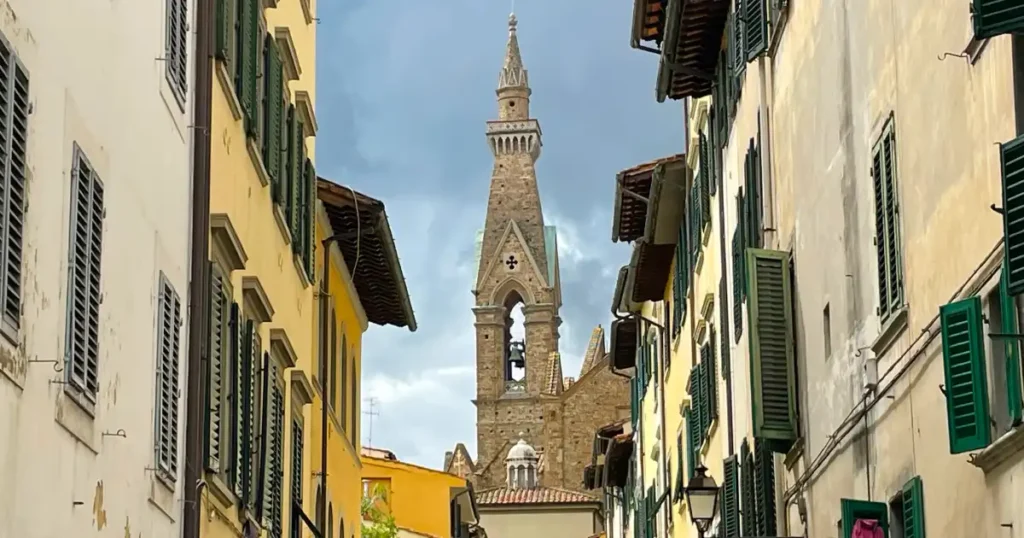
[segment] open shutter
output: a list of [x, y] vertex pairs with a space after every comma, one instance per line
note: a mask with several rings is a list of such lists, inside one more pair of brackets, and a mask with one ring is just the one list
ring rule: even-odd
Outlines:
[[973, 24], [976, 40], [981, 40], [999, 35], [1024, 32], [1024, 3], [1019, 0], [973, 0], [971, 7]]
[[745, 161], [745, 180], [746, 188], [745, 195], [746, 211], [745, 228], [746, 246], [760, 249], [763, 245], [761, 182], [761, 165], [759, 149], [755, 146], [754, 139], [750, 138]]
[[882, 528], [885, 537], [889, 537], [889, 527], [888, 508], [885, 503], [846, 499], [841, 499], [841, 525], [842, 533], [839, 538], [851, 538], [854, 525], [858, 519], [870, 519], [878, 521]]
[[29, 107], [28, 92], [30, 78], [7, 43], [0, 43], [0, 57], [6, 63], [4, 84], [0, 88], [0, 93], [6, 101], [9, 110], [8, 114], [0, 116], [0, 132], [5, 133], [8, 146], [0, 157], [0, 211], [0, 251], [3, 255], [0, 264], [0, 325], [12, 335], [20, 328], [21, 320], [23, 250], [23, 239], [26, 206], [28, 113]]
[[718, 188], [718, 184], [721, 179], [721, 170], [720, 153], [718, 149], [718, 139], [716, 124], [718, 120], [719, 109], [715, 106], [714, 93], [708, 111], [708, 121], [707, 142], [710, 172], [709, 181], [709, 195], [715, 196]]
[[738, 342], [742, 334], [742, 308], [743, 268], [743, 255], [742, 236], [740, 228], [738, 224], [732, 236], [731, 253], [732, 251], [732, 273], [733, 281], [732, 285], [733, 313], [733, 323], [736, 342]]
[[237, 0], [239, 4], [239, 53], [240, 75], [238, 80], [241, 106], [243, 111], [245, 127], [248, 137], [255, 137], [257, 133], [257, 107], [256, 96], [257, 92], [258, 52], [259, 41], [258, 36], [258, 23], [260, 0]]
[[738, 282], [740, 283], [739, 289], [741, 300], [745, 301], [747, 294], [747, 277], [745, 249], [750, 245], [749, 228], [749, 224], [750, 218], [748, 205], [746, 200], [748, 195], [742, 188], [738, 192], [736, 200], [737, 206], [736, 213], [740, 252], [739, 257], [739, 264], [740, 270]]
[[229, 303], [230, 299], [226, 294], [225, 277], [214, 263], [210, 263], [209, 320], [209, 360], [206, 393], [207, 411], [205, 442], [206, 463], [207, 469], [215, 473], [220, 473], [221, 452], [224, 416], [222, 406], [224, 394], [224, 374], [230, 338], [228, 334]]
[[708, 385], [708, 395], [710, 412], [709, 416], [712, 421], [718, 418], [718, 402], [717, 391], [718, 385], [716, 347], [716, 335], [715, 326], [711, 324], [709, 330], [709, 339], [706, 345], [709, 349], [708, 354], [708, 364], [706, 370], [706, 378]]
[[709, 142], [705, 131], [701, 130], [699, 133], [699, 144], [700, 176], [702, 188], [701, 197], [701, 205], [702, 225], [710, 223], [711, 215], [710, 197], [712, 193], [713, 177], [714, 166], [713, 166]]
[[290, 166], [290, 187], [289, 191], [290, 197], [289, 227], [291, 232], [294, 252], [299, 252], [301, 245], [301, 228], [303, 205], [305, 187], [304, 174], [305, 154], [303, 124], [298, 118], [298, 113], [290, 107], [292, 121], [290, 125], [291, 129], [290, 141], [291, 145]]
[[313, 218], [316, 199], [316, 176], [315, 167], [308, 158], [305, 162], [304, 177], [305, 185], [303, 201], [302, 235], [303, 240], [301, 257], [303, 261], [303, 266], [310, 281], [312, 281], [314, 276], [313, 265], [314, 260], [313, 223]]
[[684, 412], [684, 420], [687, 431], [687, 476], [688, 480], [694, 477], [698, 461], [698, 456], [699, 448], [697, 445], [698, 429], [699, 428], [697, 414], [692, 404]]
[[956, 454], [983, 448], [990, 443], [988, 396], [983, 335], [982, 303], [980, 298], [976, 296], [942, 306], [940, 311], [945, 377], [945, 388], [950, 452]]
[[792, 316], [792, 286], [788, 252], [749, 248], [747, 255], [748, 279], [751, 289], [748, 311], [750, 331], [750, 361], [754, 426], [754, 436], [779, 441], [793, 441], [797, 438], [796, 373]]
[[741, 487], [742, 536], [747, 537], [757, 536], [756, 513], [756, 502], [754, 481], [755, 475], [754, 461], [746, 439], [744, 439], [740, 448], [740, 459], [741, 471], [740, 475]]
[[99, 389], [98, 368], [99, 315], [101, 282], [101, 263], [104, 209], [104, 186], [82, 152], [76, 146], [72, 186], [72, 231], [69, 256], [70, 275], [72, 291], [68, 303], [69, 311], [69, 357], [68, 382], [88, 399], [94, 402]]
[[293, 508], [291, 512], [291, 538], [299, 538], [302, 523], [297, 508], [301, 509], [303, 505], [303, 456], [304, 444], [302, 424], [297, 420], [293, 420], [292, 428], [291, 481], [291, 500]]
[[768, 25], [766, 0], [744, 0], [743, 8], [744, 30], [744, 43], [746, 61], [752, 61], [767, 50], [768, 40]]
[[674, 495], [673, 499], [677, 502], [684, 498], [684, 490], [685, 484], [683, 476], [685, 463], [683, 448], [683, 439], [684, 435], [681, 431], [677, 438], [677, 469], [675, 482]]
[[925, 528], [924, 511], [923, 487], [920, 477], [914, 477], [904, 486], [901, 494], [902, 506], [902, 512], [901, 516], [903, 524], [904, 538], [926, 538]]
[[235, 14], [230, 10], [231, 4], [231, 0], [216, 0], [215, 11], [216, 26], [215, 45], [215, 57], [220, 60], [230, 63], [231, 49], [230, 45], [231, 41], [231, 33], [234, 26]]
[[274, 38], [268, 34], [265, 39], [266, 76], [265, 93], [266, 97], [265, 106], [266, 121], [268, 127], [264, 137], [264, 162], [271, 179], [273, 200], [280, 200], [281, 176], [282, 131], [283, 69], [280, 54]]
[[240, 393], [241, 383], [241, 357], [244, 329], [238, 303], [232, 303], [229, 316], [229, 335], [230, 341], [227, 364], [230, 377], [230, 387], [227, 402], [228, 412], [230, 417], [229, 432], [234, 452], [227, 470], [227, 476], [229, 484], [234, 490], [236, 496], [241, 497], [241, 488], [239, 458], [241, 448], [239, 442], [241, 435], [241, 417], [240, 413], [241, 405]]
[[705, 378], [706, 370], [703, 363], [698, 363], [694, 368], [692, 375], [694, 380], [691, 383], [695, 390], [698, 407], [698, 432], [696, 446], [698, 450], [702, 447], [706, 436], [709, 424], [709, 411], [707, 389], [707, 383]]
[[[1021, 356], [1021, 346], [1019, 340], [1010, 338], [1003, 341], [1005, 352], [1005, 369], [1008, 413], [1012, 424], [1021, 424], [1024, 404], [1022, 399]], [[1008, 294], [1007, 286], [1005, 258], [1000, 283], [1000, 297], [1002, 328], [1003, 334], [1020, 334], [1020, 327], [1015, 298]]]
[[773, 455], [767, 441], [755, 438], [754, 447], [754, 467], [755, 471], [754, 486], [757, 536], [775, 536], [777, 532], [776, 527], [775, 478]]
[[[738, 93], [741, 88], [740, 80], [742, 75], [745, 71], [746, 66], [745, 27], [746, 3], [751, 2], [755, 2], [758, 0], [735, 0], [732, 18], [733, 22], [732, 35], [732, 63], [735, 89]], [[736, 93], [733, 98], [739, 97]]]
[[739, 467], [736, 455], [732, 455], [724, 460], [724, 481], [721, 493], [721, 508], [722, 534], [723, 538], [740, 538], [739, 487]]
[[721, 276], [719, 286], [719, 296], [723, 303], [719, 305], [719, 326], [723, 332], [720, 337], [721, 357], [721, 374], [724, 379], [729, 379], [731, 370], [731, 350], [730, 341], [728, 333], [729, 311], [727, 306], [728, 288], [726, 277]]
[[681, 227], [678, 237], [673, 268], [673, 279], [672, 302], [673, 314], [671, 332], [671, 338], [674, 340], [678, 334], [683, 324], [685, 293], [683, 289], [683, 277], [684, 265], [682, 256], [685, 252], [685, 237]]
[[1024, 292], [1024, 134], [1011, 141], [1000, 146], [1000, 153], [1002, 182], [1004, 235], [1005, 245], [1004, 251], [1007, 291], [1010, 296], [1017, 296]]

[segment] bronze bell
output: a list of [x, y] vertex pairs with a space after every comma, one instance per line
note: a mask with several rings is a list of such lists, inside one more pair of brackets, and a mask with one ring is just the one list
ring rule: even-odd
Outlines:
[[523, 346], [518, 343], [512, 343], [510, 347], [510, 351], [509, 362], [515, 367], [519, 368], [523, 368], [525, 364], [525, 360], [523, 354]]

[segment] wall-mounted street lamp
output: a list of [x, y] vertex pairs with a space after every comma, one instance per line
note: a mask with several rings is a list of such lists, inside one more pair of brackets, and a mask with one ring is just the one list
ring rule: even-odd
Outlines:
[[720, 489], [713, 478], [707, 475], [707, 470], [701, 463], [694, 471], [694, 475], [684, 490], [689, 510], [691, 521], [697, 526], [699, 538], [703, 538], [705, 533], [710, 527], [718, 508], [718, 501]]

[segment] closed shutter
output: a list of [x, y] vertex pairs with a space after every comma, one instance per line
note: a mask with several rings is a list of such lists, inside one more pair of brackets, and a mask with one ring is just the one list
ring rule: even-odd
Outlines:
[[956, 454], [984, 448], [990, 441], [988, 398], [983, 332], [982, 305], [981, 299], [976, 296], [942, 306], [940, 311], [945, 377], [945, 391], [950, 452]]
[[639, 398], [638, 396], [639, 392], [638, 387], [639, 381], [638, 376], [630, 380], [631, 423], [635, 432], [637, 424], [640, 415], [639, 410]]
[[732, 15], [733, 24], [731, 44], [732, 42], [732, 62], [734, 82], [734, 86], [737, 92], [734, 98], [738, 98], [741, 87], [740, 82], [745, 71], [746, 65], [745, 35], [747, 30], [745, 27], [746, 2], [753, 2], [757, 0], [734, 0], [734, 7]]
[[102, 182], [81, 150], [76, 144], [73, 178], [71, 216], [70, 259], [68, 333], [66, 354], [69, 358], [68, 383], [89, 400], [95, 402], [98, 389], [98, 350], [99, 314], [101, 291], [101, 262], [104, 212], [104, 188]]
[[697, 178], [691, 187], [688, 213], [690, 226], [690, 248], [691, 252], [689, 269], [688, 273], [692, 273], [695, 267], [697, 257], [701, 250], [702, 242], [702, 196], [701, 192], [702, 182], [701, 178]]
[[697, 427], [697, 433], [695, 445], [698, 450], [702, 447], [706, 435], [708, 424], [707, 385], [704, 378], [705, 370], [702, 363], [699, 363], [693, 367], [690, 383], [697, 407], [696, 409], [697, 413], [696, 419]]
[[710, 223], [711, 217], [710, 209], [711, 211], [710, 198], [714, 182], [713, 177], [714, 166], [713, 166], [709, 142], [705, 130], [700, 130], [699, 135], [701, 198], [701, 222], [702, 226]]
[[229, 67], [232, 65], [232, 34], [234, 30], [236, 19], [236, 12], [234, 9], [234, 0], [216, 0], [215, 11], [216, 28], [215, 43], [215, 57], [220, 60], [225, 61]]
[[701, 385], [702, 431], [706, 432], [705, 436], [709, 435], [710, 425], [713, 419], [713, 385], [716, 378], [715, 372], [711, 366], [711, 346], [706, 343], [700, 347], [700, 354], [699, 377]]
[[[244, 329], [244, 322], [241, 317], [240, 308], [237, 303], [232, 303], [229, 316], [229, 336], [231, 343], [229, 349], [227, 374], [230, 381], [230, 387], [226, 404], [226, 412], [230, 415], [229, 428], [229, 434], [231, 441], [231, 453], [230, 462], [226, 470], [228, 485], [232, 487], [237, 497], [241, 498], [240, 462], [241, 446], [238, 440], [242, 438], [241, 429], [242, 425], [240, 412], [241, 408], [241, 358]], [[222, 449], [222, 454], [227, 454]], [[226, 463], [222, 460], [222, 466]]]
[[720, 338], [721, 354], [721, 372], [723, 379], [729, 379], [731, 370], [731, 349], [728, 331], [729, 314], [728, 303], [728, 284], [725, 276], [720, 278], [719, 287], [719, 296], [722, 302], [719, 306], [719, 325], [722, 331]]
[[313, 228], [313, 218], [316, 199], [316, 176], [315, 167], [308, 158], [305, 162], [305, 186], [303, 199], [302, 230], [302, 245], [301, 258], [303, 262], [303, 267], [310, 282], [314, 279], [313, 263], [314, 259]]
[[714, 93], [712, 95], [712, 101], [709, 107], [708, 118], [707, 145], [708, 149], [710, 172], [709, 193], [712, 197], [716, 195], [721, 177], [721, 155], [718, 149], [718, 134], [716, 126], [718, 119], [719, 111], [715, 104]]
[[205, 438], [206, 468], [214, 473], [221, 472], [221, 453], [224, 419], [223, 401], [225, 393], [225, 364], [229, 350], [229, 323], [230, 297], [227, 291], [226, 277], [216, 264], [210, 263], [209, 350], [209, 358], [206, 397], [208, 407]]
[[902, 509], [900, 516], [903, 522], [904, 538], [926, 538], [925, 530], [923, 485], [920, 477], [914, 477], [904, 485], [901, 493]]
[[796, 371], [792, 314], [792, 285], [788, 252], [757, 249], [749, 249], [747, 253], [748, 281], [751, 287], [748, 308], [750, 334], [752, 399], [755, 437], [790, 442], [797, 438]]
[[685, 237], [681, 228], [678, 236], [673, 267], [673, 278], [672, 301], [673, 314], [672, 318], [671, 337], [673, 341], [678, 335], [683, 323], [684, 302], [685, 294], [683, 290], [683, 263], [681, 254], [685, 253]]
[[773, 454], [766, 440], [755, 438], [754, 447], [754, 467], [755, 471], [754, 484], [756, 523], [757, 536], [773, 536], [777, 535], [776, 526], [776, 513], [774, 467]]
[[261, 0], [237, 0], [239, 4], [239, 65], [238, 92], [243, 113], [246, 132], [250, 138], [255, 138], [258, 133], [257, 87], [258, 75], [258, 49], [260, 45], [258, 20]]
[[180, 298], [169, 281], [161, 274], [159, 285], [157, 331], [157, 366], [156, 395], [155, 454], [158, 471], [168, 480], [174, 482], [177, 476], [178, 418], [179, 385], [178, 380], [178, 360], [180, 353]]
[[737, 457], [733, 455], [724, 460], [724, 481], [721, 493], [721, 524], [723, 538], [740, 538], [739, 491], [739, 471]]
[[747, 61], [752, 61], [768, 49], [768, 22], [766, 0], [744, 0], [744, 46]]
[[746, 218], [746, 247], [761, 248], [763, 243], [761, 183], [761, 164], [759, 148], [755, 145], [753, 137], [749, 143], [745, 164], [745, 185]]
[[684, 410], [684, 421], [687, 431], [687, 476], [688, 480], [692, 480], [695, 475], [695, 470], [698, 464], [699, 446], [697, 445], [699, 424], [697, 414], [692, 404]]
[[1017, 296], [1024, 292], [1024, 135], [1000, 146], [1004, 237], [1005, 244], [1004, 259], [1008, 294], [1012, 296]]
[[283, 86], [283, 69], [279, 51], [274, 38], [268, 34], [265, 38], [265, 52], [264, 56], [266, 64], [265, 73], [265, 114], [267, 126], [263, 144], [263, 159], [272, 184], [272, 194], [275, 201], [280, 200], [281, 180], [281, 162], [283, 123], [282, 118]]
[[716, 336], [715, 326], [710, 323], [708, 343], [704, 345], [708, 348], [706, 373], [705, 378], [708, 385], [709, 416], [712, 421], [718, 418], [718, 392], [717, 394], [718, 382]]
[[187, 61], [188, 45], [187, 41], [188, 31], [187, 0], [167, 0], [168, 11], [166, 25], [165, 62], [167, 78], [176, 97], [180, 103], [184, 103], [187, 90]]
[[283, 531], [283, 480], [284, 472], [283, 455], [284, 445], [283, 441], [284, 435], [284, 391], [278, 379], [275, 378], [271, 395], [273, 407], [273, 436], [270, 445], [270, 458], [272, 477], [270, 493], [272, 506], [270, 531], [272, 538], [281, 538]]
[[[288, 104], [285, 116], [286, 156], [284, 166], [281, 194], [285, 220], [290, 231], [292, 230], [296, 209], [295, 203], [296, 169], [295, 161], [299, 153], [297, 123], [298, 119], [294, 104]], [[292, 231], [292, 238], [294, 241], [294, 232]]]
[[740, 464], [741, 506], [742, 518], [741, 522], [742, 536], [747, 537], [757, 536], [756, 502], [755, 489], [755, 471], [754, 460], [749, 448], [748, 442], [744, 438], [740, 448]]
[[889, 537], [889, 512], [888, 507], [885, 503], [855, 500], [849, 499], [841, 499], [841, 522], [840, 520], [841, 533], [840, 538], [851, 538], [854, 526], [857, 520], [862, 519], [869, 519], [878, 521], [883, 531], [884, 536]]
[[252, 508], [255, 497], [254, 481], [255, 477], [255, 454], [254, 447], [257, 440], [255, 424], [256, 391], [255, 387], [258, 374], [256, 367], [256, 358], [261, 355], [255, 333], [255, 324], [250, 320], [245, 320], [241, 337], [240, 376], [239, 386], [240, 422], [240, 437], [236, 439], [237, 453], [241, 487], [240, 496], [246, 506]]
[[738, 342], [742, 334], [743, 325], [742, 308], [743, 266], [743, 258], [742, 233], [738, 225], [733, 234], [731, 243], [732, 261], [732, 301], [733, 323], [736, 343]]
[[303, 461], [304, 441], [302, 424], [297, 420], [293, 420], [292, 429], [291, 481], [291, 498], [293, 508], [291, 512], [291, 538], [300, 538], [302, 524], [299, 512], [303, 505]]
[[749, 194], [740, 188], [736, 200], [737, 205], [736, 212], [737, 226], [739, 238], [740, 255], [739, 256], [739, 291], [741, 300], [746, 301], [747, 288], [746, 257], [744, 253], [746, 248], [751, 244], [749, 229], [750, 216], [749, 213], [749, 205], [747, 201]]
[[899, 207], [895, 184], [896, 179], [895, 146], [895, 133], [893, 124], [891, 119], [882, 136], [873, 150], [872, 173], [875, 202], [876, 235], [875, 240], [879, 286], [879, 314], [884, 320], [897, 311], [903, 304], [901, 245], [898, 222]]
[[[1020, 342], [1015, 339], [1006, 339], [1004, 343], [1005, 349], [1005, 372], [1007, 387], [1007, 401], [1009, 417], [1013, 425], [1021, 424], [1024, 404], [1022, 401], [1021, 350]], [[1020, 327], [1015, 298], [1009, 294], [1006, 279], [1007, 273], [1004, 259], [1000, 282], [1000, 299], [1002, 318], [1002, 332], [1006, 334], [1016, 334], [1020, 332]]]
[[685, 464], [685, 458], [683, 450], [683, 439], [684, 435], [681, 431], [677, 438], [677, 470], [676, 474], [674, 500], [677, 502], [683, 499], [684, 495], [684, 489], [685, 485], [683, 476]]
[[26, 207], [28, 112], [29, 81], [28, 74], [7, 44], [0, 40], [0, 59], [3, 63], [0, 75], [0, 94], [9, 108], [7, 114], [0, 115], [0, 132], [4, 136], [0, 145], [0, 328], [13, 337], [20, 328], [25, 214]]
[[1000, 35], [1024, 32], [1024, 3], [1019, 0], [973, 0], [971, 6], [973, 26], [976, 40], [981, 40]]
[[298, 253], [301, 249], [302, 233], [301, 235], [305, 189], [304, 173], [305, 155], [303, 124], [296, 111], [292, 113], [293, 120], [290, 125], [292, 130], [290, 140], [291, 144], [290, 165], [290, 200], [289, 227], [292, 238], [293, 252]]

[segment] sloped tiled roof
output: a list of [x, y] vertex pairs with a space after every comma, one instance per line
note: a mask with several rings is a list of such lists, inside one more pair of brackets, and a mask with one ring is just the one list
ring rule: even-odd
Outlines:
[[492, 505], [543, 504], [569, 504], [600, 503], [597, 498], [586, 494], [565, 489], [550, 487], [541, 487], [530, 489], [513, 489], [503, 487], [477, 491], [476, 493], [477, 504], [483, 506]]
[[547, 378], [546, 394], [559, 395], [562, 391], [562, 387], [563, 379], [561, 367], [560, 354], [557, 352], [551, 352], [548, 359]]
[[604, 328], [599, 324], [593, 331], [582, 364], [578, 378], [582, 378], [605, 354], [604, 335]]

